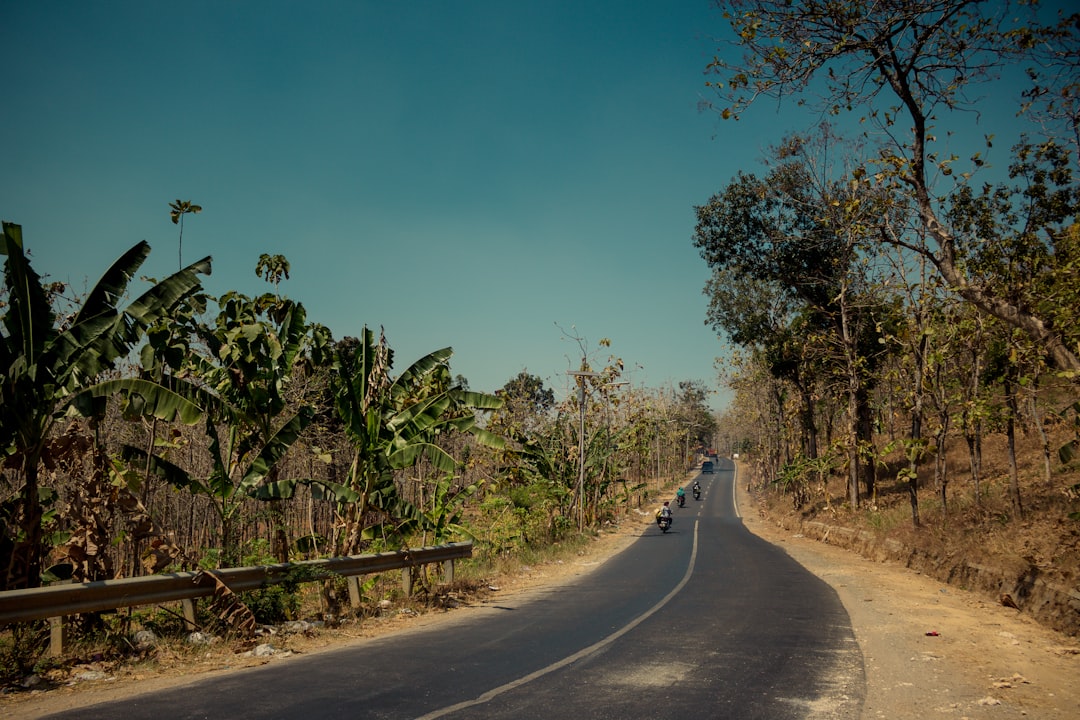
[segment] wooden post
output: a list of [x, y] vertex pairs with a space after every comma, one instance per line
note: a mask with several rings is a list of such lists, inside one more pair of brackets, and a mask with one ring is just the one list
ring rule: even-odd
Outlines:
[[454, 573], [455, 565], [453, 559], [443, 561], [443, 582], [446, 584], [452, 584], [454, 580]]
[[187, 599], [181, 600], [182, 610], [185, 622], [186, 630], [193, 631], [197, 630], [195, 607], [194, 601]]
[[63, 650], [66, 633], [62, 616], [49, 618], [50, 628], [50, 655], [57, 658], [63, 654]]
[[362, 596], [359, 576], [352, 575], [346, 577], [346, 579], [349, 595], [350, 606], [353, 611], [358, 610], [361, 606], [362, 600]]

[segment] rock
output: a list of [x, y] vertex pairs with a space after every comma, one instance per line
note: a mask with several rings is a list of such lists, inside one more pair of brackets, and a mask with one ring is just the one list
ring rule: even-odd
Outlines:
[[310, 623], [306, 621], [291, 621], [283, 624], [281, 628], [282, 632], [298, 634], [310, 632], [314, 626]]
[[994, 706], [1002, 704], [999, 699], [989, 696], [987, 696], [977, 701], [978, 706]]
[[271, 644], [263, 644], [256, 646], [252, 652], [252, 655], [256, 657], [267, 657], [272, 656], [278, 652]]
[[217, 638], [206, 633], [196, 631], [189, 634], [187, 638], [187, 643], [194, 645], [208, 645], [216, 642]]
[[77, 681], [94, 681], [106, 679], [107, 677], [106, 673], [98, 670], [88, 670], [78, 673], [73, 676], [73, 679]]
[[42, 678], [36, 674], [32, 674], [25, 677], [20, 683], [22, 687], [26, 688], [30, 688], [36, 686], [42, 682]]
[[144, 629], [139, 631], [134, 634], [133, 639], [134, 646], [139, 650], [147, 650], [157, 645], [158, 639], [156, 635], [153, 631]]

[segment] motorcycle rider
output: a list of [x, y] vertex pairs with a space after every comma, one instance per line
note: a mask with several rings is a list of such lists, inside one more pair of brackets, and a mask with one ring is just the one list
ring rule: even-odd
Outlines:
[[694, 495], [696, 499], [700, 499], [701, 489], [700, 483], [695, 479], [692, 489]]
[[680, 508], [685, 505], [685, 490], [680, 486], [677, 491], [677, 497]]
[[672, 512], [668, 501], [665, 501], [660, 509], [656, 512], [656, 521], [659, 527], [663, 518], [667, 518], [670, 522], [672, 519]]

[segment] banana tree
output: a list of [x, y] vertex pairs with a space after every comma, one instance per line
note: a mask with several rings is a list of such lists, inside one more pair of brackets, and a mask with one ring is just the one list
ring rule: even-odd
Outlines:
[[527, 527], [540, 519], [542, 512], [548, 538], [554, 541], [562, 530], [570, 525], [570, 504], [575, 498], [574, 490], [579, 470], [577, 462], [566, 450], [568, 439], [561, 422], [557, 421], [543, 432], [528, 434], [513, 432], [510, 437], [515, 447], [504, 452], [502, 476], [515, 489], [509, 492], [515, 506], [521, 510], [522, 535], [529, 539]]
[[[157, 283], [125, 308], [118, 307], [131, 279], [151, 251], [146, 241], [136, 244], [111, 265], [70, 319], [61, 318], [54, 312], [47, 289], [25, 255], [21, 226], [4, 222], [0, 253], [5, 255], [4, 278], [7, 300], [0, 336], [0, 451], [7, 455], [5, 466], [14, 467], [22, 479], [17, 526], [5, 528], [0, 589], [39, 586], [44, 553], [39, 468], [46, 458], [53, 425], [70, 410], [85, 409], [86, 391], [97, 384], [101, 374], [129, 355], [147, 329], [201, 287], [197, 275], [211, 272], [209, 256]], [[179, 412], [191, 417], [174, 398], [166, 400], [149, 384], [144, 389], [150, 411], [172, 418]]]
[[359, 552], [367, 542], [382, 534], [423, 529], [442, 531], [439, 519], [430, 518], [399, 494], [395, 481], [395, 472], [413, 466], [425, 457], [436, 471], [448, 474], [456, 473], [458, 462], [436, 442], [441, 434], [452, 431], [471, 434], [482, 444], [500, 448], [504, 440], [478, 426], [475, 412], [500, 408], [502, 401], [493, 395], [468, 391], [452, 384], [448, 361], [454, 351], [447, 347], [420, 358], [396, 378], [391, 377], [393, 354], [381, 333], [378, 341], [371, 330], [364, 326], [361, 339], [340, 341], [334, 349], [332, 390], [337, 412], [352, 446], [352, 459], [344, 484], [320, 483], [312, 488], [322, 496], [334, 500], [341, 531], [335, 541], [335, 553], [342, 556]]
[[313, 416], [311, 408], [302, 408], [279, 427], [260, 446], [254, 446], [244, 416], [233, 408], [218, 405], [216, 414], [207, 416], [205, 430], [209, 439], [208, 449], [211, 457], [211, 472], [205, 476], [200, 476], [168, 460], [163, 455], [149, 454], [142, 448], [126, 444], [122, 450], [123, 459], [146, 467], [150, 473], [176, 487], [209, 498], [221, 526], [223, 562], [232, 564], [239, 559], [239, 548], [236, 539], [236, 525], [244, 501], [250, 498], [262, 500], [281, 499], [290, 494], [280, 491], [281, 483], [267, 484], [265, 480], [310, 423]]
[[[169, 461], [164, 455], [149, 455], [142, 448], [126, 447], [123, 454], [130, 461], [139, 460], [151, 472], [175, 486], [209, 497], [221, 523], [224, 560], [235, 560], [238, 548], [234, 535], [236, 521], [246, 498], [270, 501], [275, 528], [275, 553], [281, 562], [288, 562], [289, 544], [280, 502], [290, 496], [297, 480], [278, 481], [280, 462], [311, 422], [315, 411], [308, 405], [296, 405], [287, 397], [293, 373], [303, 359], [309, 337], [303, 305], [270, 293], [252, 298], [231, 291], [219, 299], [219, 313], [212, 327], [195, 322], [190, 330], [206, 352], [189, 354], [184, 361], [185, 374], [198, 380], [186, 386], [186, 391], [206, 412], [206, 425], [212, 468], [208, 475], [198, 476]], [[143, 361], [155, 359], [152, 353]]]

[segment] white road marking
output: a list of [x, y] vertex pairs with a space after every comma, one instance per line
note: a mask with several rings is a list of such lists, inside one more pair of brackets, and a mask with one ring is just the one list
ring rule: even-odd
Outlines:
[[416, 720], [433, 720], [464, 709], [485, 703], [508, 691], [522, 686], [543, 676], [597, 652], [629, 632], [666, 605], [685, 587], [692, 575], [695, 565], [698, 546], [698, 531], [699, 523], [695, 521], [692, 551], [686, 572], [680, 582], [663, 598], [651, 608], [618, 630], [599, 641], [563, 659], [529, 674], [486, 692], [472, 700], [465, 701], [433, 711], [421, 716]]

